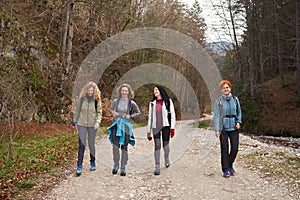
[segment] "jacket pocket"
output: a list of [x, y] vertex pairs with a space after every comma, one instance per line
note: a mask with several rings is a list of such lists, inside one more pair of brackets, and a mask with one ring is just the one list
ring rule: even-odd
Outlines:
[[234, 130], [235, 128], [236, 121], [235, 118], [224, 117], [223, 121], [223, 125], [226, 131], [227, 130]]

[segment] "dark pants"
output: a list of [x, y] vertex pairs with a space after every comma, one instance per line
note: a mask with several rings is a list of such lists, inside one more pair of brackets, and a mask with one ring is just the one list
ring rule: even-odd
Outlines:
[[[225, 172], [232, 168], [238, 152], [239, 142], [239, 131], [237, 130], [228, 132], [223, 130], [220, 136], [221, 155], [221, 159], [222, 171]], [[230, 142], [230, 153], [229, 151], [229, 147], [228, 138]]]
[[115, 166], [117, 166], [119, 165], [120, 155], [119, 149], [120, 147], [121, 146], [121, 166], [122, 167], [124, 168], [127, 163], [128, 159], [128, 152], [129, 134], [129, 129], [126, 125], [125, 127], [125, 131], [126, 133], [125, 137], [124, 144], [125, 145], [120, 145], [119, 142], [120, 137], [116, 136], [117, 126], [113, 126], [115, 127], [112, 127], [112, 134], [113, 152], [113, 159]]
[[170, 139], [170, 127], [168, 126], [166, 127], [164, 127], [160, 129], [158, 128], [154, 128], [153, 131], [153, 135], [154, 139], [161, 139], [162, 136], [163, 141], [169, 141]]
[[82, 166], [84, 155], [86, 144], [86, 135], [88, 132], [88, 142], [90, 153], [90, 162], [95, 162], [95, 145], [96, 129], [95, 131], [94, 127], [90, 127], [78, 126], [78, 138], [79, 144], [78, 153], [78, 157], [77, 166]]

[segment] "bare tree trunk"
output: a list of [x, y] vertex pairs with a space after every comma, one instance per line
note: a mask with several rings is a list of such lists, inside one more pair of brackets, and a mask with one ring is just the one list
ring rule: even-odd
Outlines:
[[260, 41], [260, 48], [261, 46], [260, 55], [260, 61], [259, 59], [260, 63], [259, 61], [260, 65], [259, 71], [258, 73], [259, 75], [258, 78], [259, 76], [258, 81], [259, 83], [263, 83], [264, 81], [264, 61], [265, 63], [264, 58], [265, 60], [263, 52], [261, 45], [262, 47], [261, 40]]
[[253, 99], [254, 95], [254, 87], [255, 83], [254, 72], [254, 67], [255, 69], [254, 65], [252, 57], [252, 58], [249, 59], [249, 77], [250, 95]]
[[[257, 35], [259, 35], [258, 38], [259, 54], [259, 69], [257, 73], [258, 78], [257, 79], [258, 83], [263, 83], [265, 79], [264, 76], [264, 65], [266, 58], [266, 54], [263, 47], [264, 47], [264, 39], [265, 33], [266, 32], [262, 31]], [[266, 14], [266, 3], [264, 2], [261, 3], [263, 4], [262, 7], [261, 20], [264, 21]]]
[[279, 68], [279, 75], [280, 73], [282, 87], [285, 87], [286, 85], [284, 75], [283, 65], [282, 58], [282, 51], [280, 35], [279, 24], [278, 14], [277, 7], [277, 0], [274, 0], [275, 10], [275, 21], [276, 27], [277, 43], [277, 52]]
[[65, 20], [64, 25], [65, 23], [64, 29], [62, 34], [61, 45], [60, 50], [61, 48], [61, 63], [62, 63], [64, 67], [66, 63], [66, 46], [67, 42], [68, 30], [69, 14], [69, 9], [67, 9], [66, 17]]
[[228, 8], [230, 16], [230, 20], [232, 28], [233, 33], [233, 37], [235, 45], [234, 44], [235, 48], [237, 61], [237, 75], [238, 80], [242, 79], [241, 70], [242, 72], [242, 59], [240, 54], [240, 50], [237, 38], [236, 27], [234, 17], [232, 6], [231, 0], [229, 0], [228, 3]]
[[64, 25], [65, 23], [64, 29], [62, 34], [61, 45], [60, 50], [61, 48], [61, 62], [64, 68], [65, 68], [62, 73], [61, 76], [62, 76], [62, 80], [66, 80], [71, 70], [71, 53], [72, 49], [73, 31], [73, 12], [74, 0], [68, 0], [67, 5], [65, 22]]
[[90, 2], [90, 6], [89, 10], [90, 8], [89, 23], [89, 31], [88, 29], [89, 41], [88, 49], [90, 52], [93, 48], [93, 46], [95, 42], [94, 37], [96, 24], [95, 20], [96, 16], [95, 8], [96, 6], [94, 2], [92, 1]]
[[69, 13], [68, 29], [67, 34], [68, 32], [67, 43], [66, 60], [66, 78], [68, 78], [68, 76], [71, 70], [71, 58], [73, 35], [73, 12], [74, 0], [70, 0], [69, 4], [68, 5], [68, 15]]
[[248, 47], [249, 45], [248, 51], [249, 57], [247, 58], [248, 62], [247, 61], [248, 67], [248, 74], [245, 69], [244, 74], [243, 78], [244, 77], [248, 77], [249, 84], [249, 88], [250, 96], [252, 99], [254, 96], [254, 77], [253, 72], [255, 67], [253, 61], [255, 57], [254, 51], [255, 51], [255, 34], [255, 24], [256, 20], [253, 19], [255, 15], [254, 16], [255, 11], [253, 7], [252, 9], [250, 4], [249, 7], [245, 7], [247, 15], [247, 21], [246, 21], [248, 29], [247, 27], [247, 29], [249, 37], [247, 41], [248, 41]]
[[237, 37], [235, 24], [234, 20], [234, 16], [232, 11], [231, 0], [228, 1], [228, 6], [230, 17], [231, 24], [233, 33], [234, 41], [237, 53], [239, 51], [239, 47]]
[[14, 116], [12, 113], [10, 117], [9, 115], [9, 120], [8, 118], [10, 128], [9, 135], [9, 140], [8, 155], [8, 159], [11, 159], [13, 155], [13, 139], [14, 123]]
[[300, 1], [298, 0], [296, 2], [296, 33], [297, 43], [296, 47], [297, 51], [297, 70], [298, 74], [297, 79], [298, 84], [297, 85], [297, 93], [299, 97], [300, 95]]

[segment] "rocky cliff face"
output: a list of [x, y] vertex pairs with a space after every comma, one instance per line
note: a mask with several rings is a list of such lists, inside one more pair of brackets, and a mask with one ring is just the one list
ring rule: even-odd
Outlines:
[[[17, 15], [14, 11], [9, 12], [4, 8], [0, 13], [0, 42], [2, 46], [0, 54], [0, 63], [1, 67], [0, 74], [1, 78], [0, 85], [0, 119], [3, 120], [12, 115], [16, 117], [20, 120], [24, 120], [29, 121], [33, 119], [43, 124], [48, 120], [59, 120], [53, 112], [60, 112], [63, 113], [67, 111], [68, 102], [63, 94], [68, 92], [68, 88], [61, 84], [59, 63], [58, 58], [53, 52], [57, 50], [54, 43], [50, 41], [46, 34], [42, 34], [38, 31], [34, 34], [26, 29], [21, 19], [17, 17]], [[60, 104], [61, 108], [57, 111], [55, 104]]]

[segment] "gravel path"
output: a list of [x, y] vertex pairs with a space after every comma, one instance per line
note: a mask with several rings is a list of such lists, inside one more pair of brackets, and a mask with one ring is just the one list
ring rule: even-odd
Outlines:
[[212, 130], [193, 128], [193, 121], [177, 122], [175, 137], [171, 139], [171, 166], [168, 168], [162, 168], [160, 176], [153, 176], [154, 165], [153, 148], [153, 141], [149, 142], [146, 139], [146, 127], [134, 129], [134, 133], [136, 140], [136, 148], [129, 147], [129, 162], [127, 166], [127, 175], [123, 177], [111, 174], [112, 160], [112, 150], [108, 138], [99, 138], [96, 143], [97, 165], [97, 170], [93, 172], [89, 171], [88, 149], [85, 156], [83, 172], [80, 177], [71, 176], [64, 180], [51, 191], [42, 199], [57, 199], [61, 200], [68, 199], [72, 200], [79, 199], [91, 200], [114, 199], [134, 199], [138, 200], [161, 199], [211, 199], [252, 199], [300, 199], [289, 193], [288, 189], [276, 186], [261, 178], [257, 172], [249, 169], [241, 162], [238, 155], [235, 167], [238, 175], [227, 179], [223, 178], [220, 165], [220, 152], [219, 143], [216, 139]]

